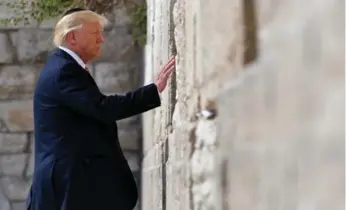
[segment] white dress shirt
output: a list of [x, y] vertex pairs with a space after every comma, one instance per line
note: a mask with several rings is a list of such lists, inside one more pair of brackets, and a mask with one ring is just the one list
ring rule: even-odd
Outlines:
[[86, 69], [86, 65], [83, 61], [76, 53], [69, 49], [65, 47], [61, 46], [58, 47], [63, 50], [75, 59], [78, 64], [84, 69]]

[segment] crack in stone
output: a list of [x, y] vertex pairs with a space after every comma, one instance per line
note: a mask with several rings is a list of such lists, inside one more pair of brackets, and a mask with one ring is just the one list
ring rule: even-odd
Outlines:
[[25, 161], [24, 169], [22, 173], [23, 173], [22, 176], [25, 177], [27, 176], [27, 172], [29, 167], [30, 161], [30, 156], [33, 151], [30, 151], [32, 140], [30, 131], [29, 133], [28, 131], [26, 135], [27, 140], [27, 144], [26, 144], [24, 149], [24, 153], [28, 154]]
[[0, 132], [10, 132], [10, 130], [6, 124], [4, 120], [5, 119], [0, 119]]

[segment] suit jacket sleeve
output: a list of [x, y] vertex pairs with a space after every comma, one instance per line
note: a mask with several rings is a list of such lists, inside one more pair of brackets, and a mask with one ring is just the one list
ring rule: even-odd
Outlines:
[[116, 95], [118, 94], [107, 96], [102, 94], [90, 75], [77, 67], [75, 64], [69, 64], [65, 66], [58, 72], [56, 80], [59, 92], [59, 98], [62, 104], [76, 111], [104, 122], [108, 123], [142, 113], [157, 107], [161, 104], [159, 95], [155, 84], [150, 84], [137, 89], [122, 95]]

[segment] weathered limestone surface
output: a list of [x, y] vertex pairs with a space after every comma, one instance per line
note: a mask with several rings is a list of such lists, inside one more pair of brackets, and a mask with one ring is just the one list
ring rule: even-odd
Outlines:
[[[34, 140], [32, 110], [32, 97], [38, 75], [50, 50], [53, 48], [52, 41], [53, 30], [56, 19], [44, 21], [40, 24], [34, 23], [27, 25], [20, 24], [16, 26], [10, 25], [0, 25], [0, 152], [0, 210], [24, 210], [26, 194], [31, 182], [34, 165]], [[105, 44], [102, 49], [103, 55], [88, 65], [96, 82], [105, 94], [123, 93], [140, 85], [141, 57], [140, 48], [132, 46], [132, 39], [129, 33], [129, 19], [123, 9], [119, 8], [107, 15], [111, 21], [117, 19], [105, 31]], [[127, 158], [140, 186], [140, 169], [141, 141], [139, 116], [119, 121], [119, 137]], [[9, 17], [10, 13], [6, 8], [0, 7], [0, 18]]]
[[0, 99], [7, 100], [12, 99], [16, 100], [23, 99], [31, 99], [31, 94], [34, 90], [35, 82], [37, 78], [39, 70], [42, 67], [39, 65], [6, 65], [1, 67], [0, 74], [0, 81], [1, 85], [0, 90]]
[[[344, 209], [344, 138], [344, 115], [345, 111], [344, 92], [344, 2], [331, 0], [333, 1], [306, 1], [302, 4], [297, 1], [281, 1], [277, 4], [275, 14], [269, 15], [271, 2], [263, 2], [258, 9], [258, 34], [260, 59], [244, 70], [246, 71], [226, 92], [219, 96], [220, 110], [225, 115], [220, 115], [219, 123], [220, 129], [220, 143], [222, 168], [218, 171], [227, 181], [223, 200], [228, 209], [302, 209]], [[232, 127], [227, 127], [223, 122], [228, 119], [232, 119]], [[226, 107], [231, 107], [226, 111]]]
[[148, 43], [146, 47], [146, 82], [151, 81], [171, 54], [176, 53], [177, 67], [168, 88], [162, 95], [162, 106], [143, 115], [144, 155], [143, 164], [142, 209], [183, 210], [306, 210], [344, 209], [344, 138], [344, 117], [345, 111], [344, 94], [344, 2], [337, 0], [308, 0], [303, 2], [296, 0], [263, 1], [217, 0], [192, 1], [185, 0], [148, 0]]

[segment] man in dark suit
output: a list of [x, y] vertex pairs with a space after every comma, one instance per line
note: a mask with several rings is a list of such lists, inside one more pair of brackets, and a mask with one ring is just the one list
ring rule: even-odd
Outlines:
[[102, 29], [107, 20], [103, 17], [91, 11], [80, 9], [74, 9], [67, 12], [57, 23], [54, 34], [54, 42], [57, 47], [49, 57], [38, 79], [34, 97], [35, 160], [33, 182], [27, 200], [27, 210], [132, 210], [136, 204], [138, 198], [136, 185], [131, 171], [119, 145], [116, 121], [125, 118], [142, 113], [160, 106], [160, 94], [165, 88], [169, 77], [175, 66], [175, 61], [173, 56], [161, 70], [155, 82], [122, 95], [103, 95], [85, 66], [87, 62], [99, 55], [101, 42], [103, 42]]

